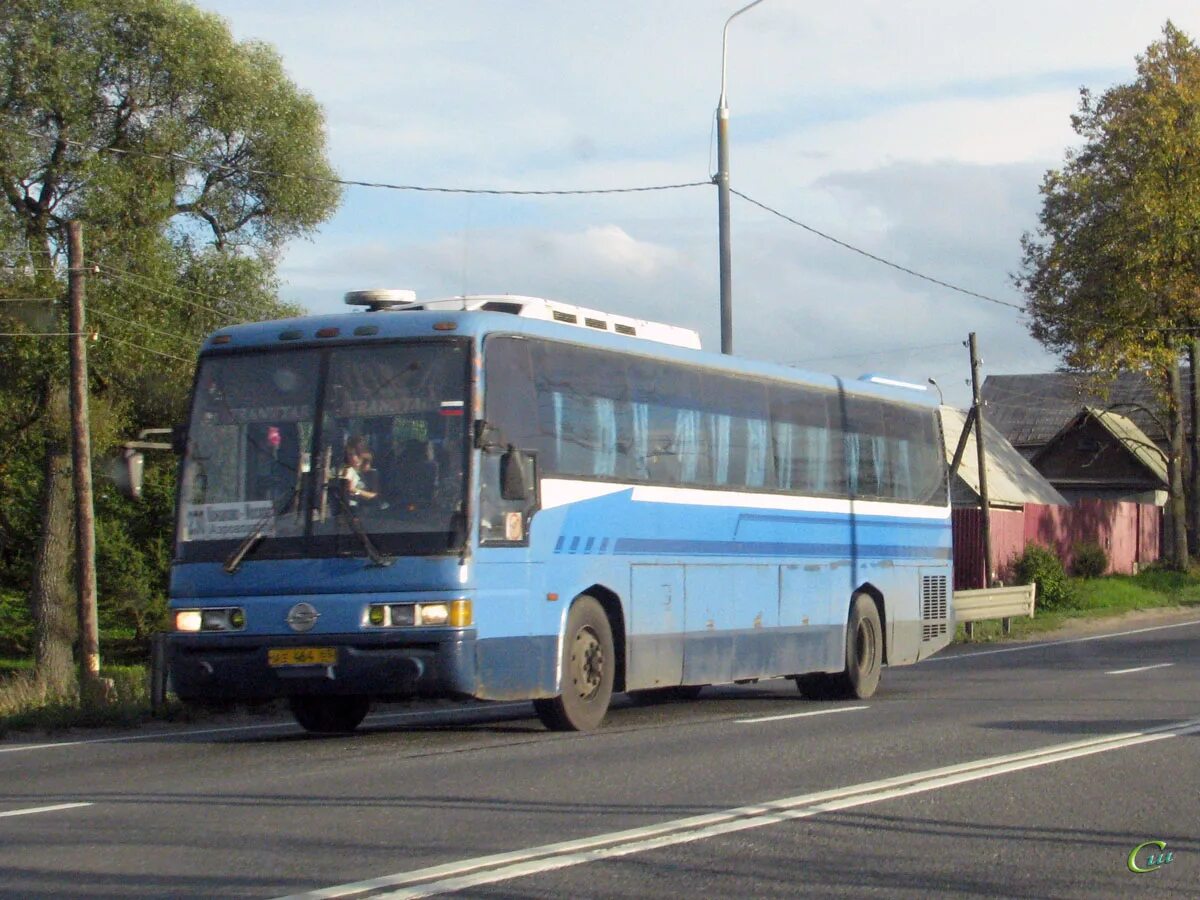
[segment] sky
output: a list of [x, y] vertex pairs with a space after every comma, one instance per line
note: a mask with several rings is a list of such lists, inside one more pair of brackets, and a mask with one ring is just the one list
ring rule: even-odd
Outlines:
[[[774, 210], [865, 252], [1003, 303], [1024, 303], [1011, 278], [1021, 267], [1021, 234], [1036, 229], [1042, 178], [1077, 140], [1069, 125], [1083, 86], [1096, 93], [1135, 77], [1136, 56], [1159, 37], [1167, 19], [1200, 41], [1200, 5], [1180, 0], [1041, 0], [912, 2], [765, 0], [729, 25], [727, 56], [731, 188]], [[341, 179], [432, 187], [515, 190], [609, 189], [708, 182], [716, 168], [715, 112], [721, 89], [722, 28], [745, 0], [202, 0], [197, 4], [224, 17], [237, 39], [264, 41], [278, 49], [289, 75], [324, 108], [330, 158]], [[474, 293], [531, 295], [695, 328], [707, 349], [719, 350], [718, 191], [708, 183], [674, 190], [562, 197], [466, 195], [347, 187], [337, 213], [312, 236], [286, 246], [280, 263], [281, 296], [322, 314], [342, 310], [345, 291], [377, 287], [408, 288], [424, 299]], [[735, 196], [731, 208], [734, 350], [738, 355], [851, 377], [870, 371], [921, 383], [934, 377], [949, 403], [970, 404], [967, 335], [976, 332], [985, 375], [1051, 371], [1058, 362], [1030, 337], [1021, 311], [918, 279], [833, 243]]]

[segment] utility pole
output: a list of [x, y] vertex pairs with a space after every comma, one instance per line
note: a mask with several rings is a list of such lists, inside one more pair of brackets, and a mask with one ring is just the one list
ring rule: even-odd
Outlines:
[[713, 180], [718, 187], [719, 227], [720, 320], [721, 332], [721, 353], [728, 355], [733, 353], [732, 294], [730, 216], [730, 185], [728, 136], [729, 112], [726, 93], [727, 47], [728, 30], [733, 19], [746, 12], [764, 0], [754, 0], [733, 13], [726, 21], [722, 32], [721, 89], [716, 115], [716, 128], [718, 168]]
[[971, 332], [968, 341], [971, 365], [974, 421], [976, 437], [980, 495], [982, 514], [981, 528], [983, 541], [983, 583], [980, 588], [989, 588], [993, 582], [990, 519], [990, 504], [987, 483], [986, 455], [983, 432], [984, 426], [983, 406], [980, 393], [980, 371], [981, 363], [978, 356], [976, 334]]
[[91, 469], [90, 428], [88, 404], [86, 344], [84, 306], [84, 266], [82, 228], [79, 222], [71, 220], [68, 224], [69, 309], [71, 438], [76, 512], [76, 579], [81, 665], [81, 686], [85, 695], [99, 679], [99, 663], [94, 514]]

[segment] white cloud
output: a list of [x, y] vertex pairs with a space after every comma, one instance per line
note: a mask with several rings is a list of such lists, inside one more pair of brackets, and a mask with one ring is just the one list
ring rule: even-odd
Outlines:
[[[1156, 39], [1166, 18], [1200, 38], [1200, 8], [1159, 0], [1040, 0], [827, 4], [769, 0], [737, 20], [730, 29], [729, 62], [733, 187], [874, 254], [993, 297], [1020, 302], [1008, 278], [1019, 264], [1019, 234], [1035, 225], [1040, 177], [1075, 139], [1068, 122], [1083, 83], [1097, 90], [1133, 76], [1135, 55]], [[707, 180], [712, 167], [712, 117], [719, 90], [721, 27], [739, 0], [617, 0], [588, 4], [538, 0], [502, 4], [477, 0], [202, 0], [201, 6], [226, 14], [238, 36], [273, 42], [296, 81], [325, 105], [333, 160], [345, 178], [450, 187], [541, 188], [612, 187]], [[717, 346], [716, 191], [708, 186], [667, 193], [515, 200], [350, 189], [340, 212], [313, 241], [294, 244], [281, 267], [289, 295], [322, 310], [334, 309], [345, 290], [377, 285], [416, 288], [423, 297], [471, 291], [529, 293], [697, 327], [710, 347]], [[735, 199], [733, 208], [735, 339], [738, 352], [781, 361], [803, 361], [844, 374], [872, 369], [938, 377], [952, 400], [964, 401], [965, 333], [978, 331], [990, 371], [1037, 371], [1053, 365], [1012, 310], [919, 281], [829, 243]]]

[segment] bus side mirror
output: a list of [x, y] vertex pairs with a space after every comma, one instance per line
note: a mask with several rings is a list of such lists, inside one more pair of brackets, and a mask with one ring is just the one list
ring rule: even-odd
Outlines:
[[142, 496], [144, 469], [144, 457], [141, 452], [132, 448], [126, 447], [122, 449], [121, 461], [115, 481], [121, 494], [129, 499], [140, 500]]
[[500, 458], [500, 478], [502, 499], [510, 501], [526, 501], [530, 499], [534, 482], [534, 460], [522, 450], [511, 446]]
[[176, 455], [182, 456], [186, 451], [188, 435], [188, 424], [177, 424], [171, 430], [171, 448]]

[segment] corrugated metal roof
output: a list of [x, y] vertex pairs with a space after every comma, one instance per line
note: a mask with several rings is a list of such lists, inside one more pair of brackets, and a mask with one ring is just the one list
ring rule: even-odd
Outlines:
[[[1098, 388], [1096, 377], [1080, 373], [1055, 373], [987, 376], [982, 388], [986, 418], [1018, 448], [1036, 448], [1045, 444], [1079, 413], [1081, 407], [1114, 408], [1134, 422], [1152, 441], [1162, 444], [1167, 439], [1156, 419], [1162, 406], [1161, 390], [1145, 373], [1123, 372], [1107, 384], [1107, 396]], [[1184, 396], [1190, 391], [1191, 372], [1185, 368], [1180, 372]], [[1185, 427], [1191, 429], [1189, 404], [1184, 403]]]
[[[1055, 505], [1069, 505], [1065, 499], [1015, 448], [1001, 433], [988, 422], [985, 412], [984, 431], [989, 501], [992, 506], [1018, 506], [1028, 503]], [[947, 406], [941, 406], [947, 460], [952, 460], [966, 419], [966, 412]], [[978, 456], [973, 428], [956, 475], [978, 497], [979, 492]]]

